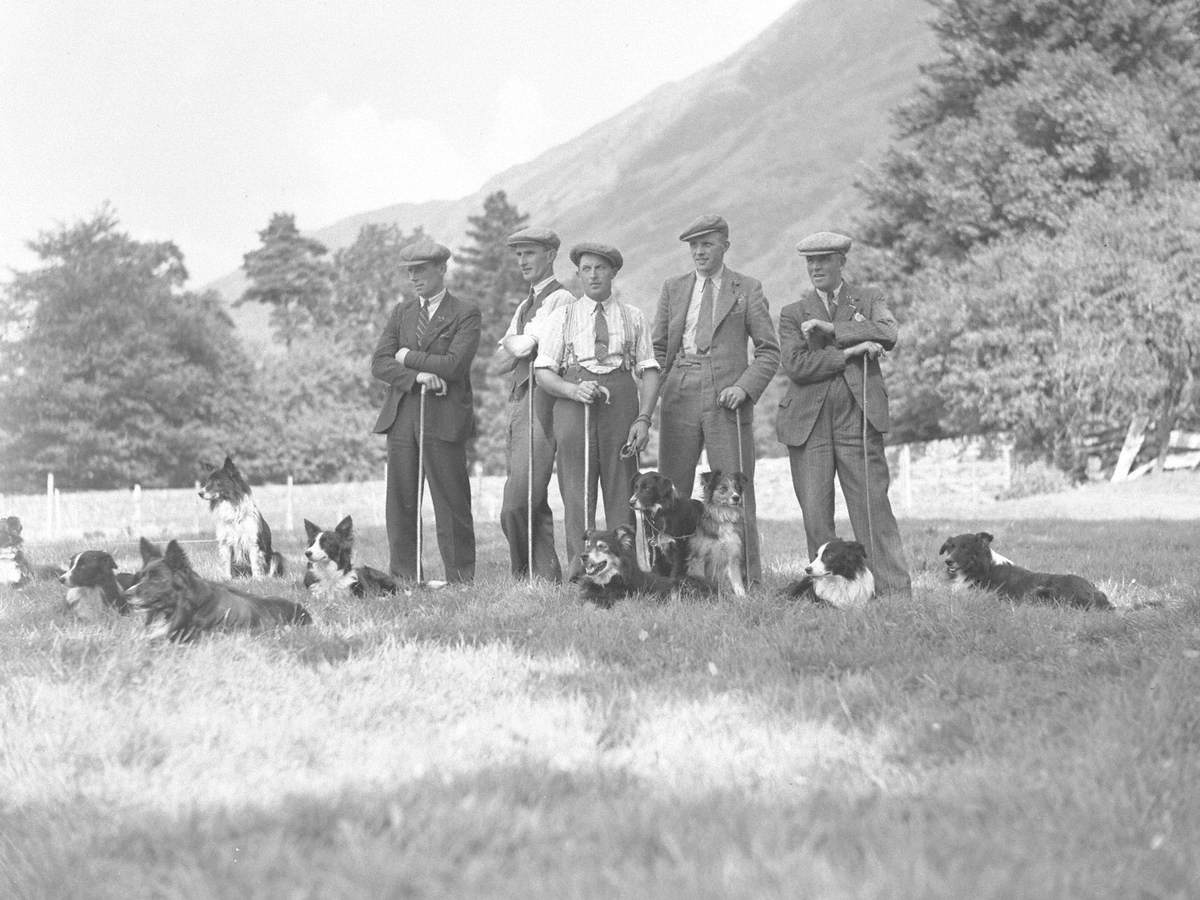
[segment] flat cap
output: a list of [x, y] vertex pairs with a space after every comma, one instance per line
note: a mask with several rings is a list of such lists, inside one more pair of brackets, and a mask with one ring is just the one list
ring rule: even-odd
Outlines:
[[694, 221], [679, 235], [679, 239], [686, 242], [707, 233], [714, 232], [721, 232], [728, 237], [729, 231], [728, 223], [722, 216], [713, 214], [701, 215]]
[[451, 256], [451, 251], [446, 247], [428, 238], [424, 238], [420, 240], [402, 247], [398, 254], [400, 265], [405, 267], [421, 265], [425, 263], [432, 263], [439, 264], [447, 262]]
[[618, 249], [609, 245], [596, 242], [583, 242], [573, 246], [570, 252], [570, 259], [578, 267], [580, 258], [585, 253], [599, 256], [609, 261], [617, 271], [623, 266], [623, 257]]
[[846, 254], [850, 249], [852, 242], [850, 237], [837, 233], [825, 231], [812, 234], [802, 239], [796, 246], [797, 252], [803, 256], [812, 256], [836, 253]]
[[560, 246], [560, 238], [553, 230], [539, 227], [528, 227], [511, 234], [506, 240], [507, 246], [512, 247], [522, 244], [534, 244], [542, 246], [548, 249], [557, 250]]

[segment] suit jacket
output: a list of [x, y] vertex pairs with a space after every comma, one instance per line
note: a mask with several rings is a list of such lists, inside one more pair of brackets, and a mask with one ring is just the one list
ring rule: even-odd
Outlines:
[[[725, 267], [720, 291], [713, 304], [714, 324], [713, 337], [709, 352], [718, 389], [734, 385], [742, 387], [752, 403], [757, 401], [778, 370], [780, 358], [780, 347], [760, 281]], [[695, 271], [665, 281], [658, 303], [652, 333], [654, 352], [665, 380], [681, 347], [687, 312], [696, 282]], [[751, 362], [748, 357], [747, 336], [754, 344], [754, 358]]]
[[[431, 392], [426, 395], [425, 433], [441, 440], [456, 442], [465, 440], [475, 433], [473, 394], [470, 379], [470, 369], [480, 341], [481, 314], [477, 306], [453, 296], [448, 290], [431, 319], [420, 344], [415, 341], [420, 305], [416, 299], [403, 301], [395, 307], [379, 339], [372, 358], [371, 370], [373, 377], [388, 383], [390, 388], [373, 430], [377, 433], [386, 433], [394, 422], [401, 404], [411, 398], [412, 402], [419, 402], [420, 387], [415, 380], [419, 372], [431, 372], [447, 382], [447, 394], [442, 398]], [[410, 348], [403, 364], [394, 358], [401, 347]]]
[[[841, 351], [845, 348], [866, 340], [878, 342], [888, 351], [895, 346], [898, 335], [897, 323], [880, 292], [870, 288], [859, 288], [845, 281], [833, 321], [835, 332], [832, 337], [813, 331], [806, 341], [801, 330], [802, 322], [813, 318], [831, 321], [824, 303], [815, 290], [811, 290], [799, 301], [784, 307], [779, 315], [783, 370], [790, 380], [788, 391], [779, 406], [776, 429], [778, 439], [786, 445], [799, 446], [806, 443], [834, 379], [844, 379], [857, 404], [862, 404], [864, 369], [860, 356], [847, 363]], [[866, 368], [867, 420], [881, 434], [890, 428], [887, 394], [878, 359], [868, 361]]]

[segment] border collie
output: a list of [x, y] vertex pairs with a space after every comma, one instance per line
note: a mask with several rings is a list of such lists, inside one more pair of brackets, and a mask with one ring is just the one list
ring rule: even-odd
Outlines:
[[835, 538], [819, 547], [814, 559], [804, 568], [804, 576], [788, 585], [784, 592], [790, 599], [806, 599], [819, 605], [825, 605], [841, 609], [863, 609], [874, 596], [875, 588], [873, 576], [866, 563], [867, 553], [862, 543]]
[[360, 598], [366, 593], [396, 593], [400, 585], [390, 574], [368, 566], [352, 566], [354, 530], [351, 516], [346, 515], [332, 531], [323, 529], [305, 518], [304, 523], [308, 544], [304, 554], [307, 560], [304, 584], [313, 595], [324, 597], [332, 597], [348, 593]]
[[191, 641], [206, 632], [279, 626], [312, 624], [311, 614], [301, 604], [279, 597], [263, 597], [202, 579], [194, 570], [178, 542], [171, 539], [164, 551], [143, 537], [140, 543], [143, 566], [125, 595], [130, 607], [146, 611], [146, 625], [148, 629], [159, 619], [164, 620], [160, 632], [172, 641]]
[[718, 469], [700, 474], [703, 491], [703, 510], [690, 543], [692, 561], [700, 564], [706, 578], [720, 585], [722, 572], [727, 577], [735, 595], [740, 597], [746, 594], [743, 575], [745, 559], [743, 498], [746, 479], [741, 472], [725, 473]]
[[0, 517], [0, 585], [15, 587], [22, 587], [32, 581], [42, 581], [56, 579], [62, 575], [63, 570], [57, 566], [31, 565], [24, 553], [23, 546], [22, 524], [18, 516]]
[[946, 556], [945, 565], [947, 573], [955, 582], [995, 591], [1006, 597], [1071, 605], [1076, 607], [1106, 610], [1114, 608], [1106, 594], [1098, 590], [1092, 583], [1077, 575], [1040, 573], [1022, 568], [991, 550], [992, 535], [986, 532], [958, 535], [948, 538], [940, 548], [939, 554]]
[[271, 531], [251, 495], [251, 489], [230, 457], [226, 456], [223, 466], [213, 468], [204, 481], [199, 492], [201, 498], [207, 500], [216, 521], [216, 534], [222, 561], [230, 578], [239, 577], [282, 576], [284, 571], [283, 555], [273, 551]]
[[664, 576], [678, 577], [686, 574], [690, 555], [690, 539], [695, 532], [703, 511], [703, 504], [698, 500], [681, 496], [669, 478], [657, 472], [645, 472], [633, 478], [630, 505], [635, 511], [640, 529], [646, 534], [647, 564], [650, 570]]
[[630, 525], [621, 525], [610, 531], [589, 530], [585, 532], [583, 549], [579, 557], [582, 569], [578, 580], [581, 598], [603, 608], [611, 608], [617, 600], [639, 594], [665, 600], [674, 595], [692, 598], [712, 596], [716, 592], [713, 583], [688, 575], [672, 578], [641, 570], [636, 561], [635, 532]]
[[133, 584], [135, 577], [132, 573], [118, 573], [116, 564], [110, 553], [98, 550], [87, 550], [76, 554], [71, 558], [66, 572], [58, 579], [68, 587], [66, 601], [68, 608], [80, 618], [94, 618], [105, 609], [111, 609], [121, 614], [127, 614], [130, 610], [124, 591]]

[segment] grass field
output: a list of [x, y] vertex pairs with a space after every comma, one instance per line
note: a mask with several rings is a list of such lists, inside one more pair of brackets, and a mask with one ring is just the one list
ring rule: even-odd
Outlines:
[[[912, 602], [883, 602], [862, 615], [820, 611], [774, 599], [803, 545], [799, 522], [762, 522], [769, 583], [746, 600], [694, 605], [627, 602], [608, 612], [581, 606], [569, 589], [531, 588], [497, 576], [507, 555], [494, 524], [481, 530], [481, 579], [471, 591], [426, 591], [399, 598], [309, 603], [294, 579], [256, 586], [306, 601], [318, 622], [313, 628], [212, 638], [184, 648], [148, 641], [130, 618], [83, 625], [64, 616], [60, 586], [0, 591], [0, 897], [868, 897], [1195, 897], [1200, 888], [1200, 700], [1200, 522], [905, 521], [903, 526], [917, 586]], [[947, 534], [983, 528], [1003, 536], [1002, 551], [1030, 567], [1086, 572], [1122, 607], [1113, 614], [1016, 605], [948, 588], [937, 569], [936, 549]], [[362, 561], [385, 562], [383, 531], [368, 526], [359, 537]], [[211, 548], [195, 548], [196, 566], [215, 576]], [[282, 548], [296, 560], [298, 540]]]

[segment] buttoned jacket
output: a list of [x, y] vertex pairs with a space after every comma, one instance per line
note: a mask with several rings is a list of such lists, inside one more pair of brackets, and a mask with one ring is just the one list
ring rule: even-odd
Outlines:
[[[860, 355], [846, 361], [843, 349], [865, 341], [875, 341], [889, 351], [895, 346], [898, 336], [897, 322], [879, 291], [869, 288], [859, 288], [844, 280], [833, 319], [816, 290], [809, 290], [802, 299], [783, 308], [780, 314], [780, 340], [782, 348], [782, 368], [790, 383], [786, 394], [779, 404], [776, 427], [778, 440], [787, 445], [800, 446], [807, 441], [832, 384], [837, 379], [844, 379], [857, 405], [863, 404], [864, 356]], [[887, 432], [890, 427], [887, 393], [878, 359], [871, 359], [865, 365], [867, 419], [878, 432]], [[806, 340], [800, 326], [809, 319], [832, 321], [835, 330], [832, 336], [813, 329]]]
[[[372, 358], [372, 376], [389, 384], [389, 390], [373, 430], [377, 433], [386, 433], [395, 421], [401, 402], [419, 402], [420, 387], [415, 380], [421, 371], [436, 374], [447, 383], [446, 396], [427, 392], [425, 420], [426, 434], [444, 441], [462, 441], [475, 434], [475, 426], [470, 369], [480, 341], [481, 315], [478, 307], [447, 292], [433, 314], [420, 342], [415, 341], [420, 307], [416, 299], [402, 301], [395, 307], [379, 339]], [[402, 364], [394, 358], [400, 347], [409, 349]]]
[[[709, 353], [717, 390], [736, 385], [745, 391], [751, 403], [756, 402], [779, 368], [780, 347], [760, 281], [725, 267], [719, 292], [713, 303], [714, 328]], [[696, 272], [669, 279], [664, 283], [657, 307], [652, 333], [654, 352], [665, 381], [677, 356], [681, 351], [688, 308], [696, 285]], [[748, 337], [754, 348], [752, 361], [748, 352]]]

